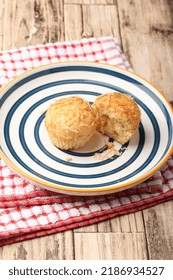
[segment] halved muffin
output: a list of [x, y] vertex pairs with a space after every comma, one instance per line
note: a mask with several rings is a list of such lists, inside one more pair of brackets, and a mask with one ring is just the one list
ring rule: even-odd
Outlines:
[[118, 142], [124, 144], [129, 141], [139, 126], [140, 121], [141, 117], [141, 113], [139, 107], [132, 97], [126, 94], [115, 92], [104, 94], [97, 98], [93, 104], [93, 107], [97, 115], [98, 120], [97, 125], [97, 130], [106, 135], [112, 138]]

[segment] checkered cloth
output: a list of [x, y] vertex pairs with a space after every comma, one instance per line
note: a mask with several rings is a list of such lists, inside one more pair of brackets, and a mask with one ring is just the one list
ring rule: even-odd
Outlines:
[[[110, 195], [90, 197], [70, 196], [56, 193], [41, 189], [26, 181], [9, 169], [1, 158], [0, 160], [0, 246], [28, 239], [46, 235], [95, 223], [120, 215], [130, 213], [156, 205], [173, 199], [173, 156], [171, 156], [167, 163], [148, 180], [136, 187]], [[131, 70], [129, 63], [127, 62], [116, 39], [111, 37], [83, 39], [78, 41], [40, 45], [3, 52], [0, 53], [0, 87], [4, 86], [8, 81], [26, 70], [42, 65], [55, 62], [78, 60], [94, 61], [119, 66], [123, 68]]]

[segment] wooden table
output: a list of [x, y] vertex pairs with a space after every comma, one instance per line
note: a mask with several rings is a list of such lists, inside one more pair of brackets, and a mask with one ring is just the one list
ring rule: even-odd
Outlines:
[[[123, 50], [135, 72], [139, 74], [154, 84], [166, 95], [169, 100], [173, 99], [173, 1], [159, 0], [65, 0], [27, 0], [23, 1], [17, 0], [0, 0], [0, 50], [4, 50], [42, 43], [78, 39], [85, 37], [113, 35], [118, 38]], [[80, 260], [87, 259], [173, 259], [173, 202], [171, 201], [136, 213], [115, 218], [105, 222], [40, 238], [6, 246], [0, 248], [0, 259], [76, 259]]]

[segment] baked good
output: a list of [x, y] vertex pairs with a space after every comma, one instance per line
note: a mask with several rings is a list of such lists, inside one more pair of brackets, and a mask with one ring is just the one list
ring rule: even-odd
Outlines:
[[73, 149], [77, 149], [85, 145], [90, 139], [94, 133], [96, 128], [96, 116], [95, 112], [89, 103], [83, 99], [77, 96], [70, 97], [64, 98], [58, 100], [48, 108], [45, 117], [45, 124], [52, 143], [59, 148], [64, 150]]
[[112, 138], [118, 142], [124, 144], [129, 141], [139, 126], [141, 115], [140, 109], [137, 104], [132, 97], [126, 94], [119, 93], [115, 92], [111, 92], [113, 93], [104, 94], [98, 97], [93, 104], [93, 107], [97, 115], [98, 119], [97, 126], [97, 130], [106, 135]]

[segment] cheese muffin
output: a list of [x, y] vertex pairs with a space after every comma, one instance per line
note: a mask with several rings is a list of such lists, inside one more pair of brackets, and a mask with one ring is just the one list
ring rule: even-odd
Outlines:
[[124, 144], [129, 141], [137, 129], [138, 129], [141, 117], [141, 113], [139, 108], [136, 102], [129, 95], [115, 92], [111, 92], [113, 93], [104, 94], [98, 97], [93, 104], [93, 107], [98, 117], [97, 130], [106, 135], [112, 138], [121, 144]]
[[80, 148], [86, 144], [90, 139], [94, 133], [96, 129], [96, 116], [95, 112], [88, 102], [81, 98], [77, 96], [70, 97], [64, 98], [58, 100], [48, 108], [45, 117], [45, 123], [51, 142], [56, 146], [61, 149], [67, 150], [70, 149], [76, 149]]

